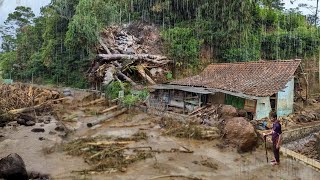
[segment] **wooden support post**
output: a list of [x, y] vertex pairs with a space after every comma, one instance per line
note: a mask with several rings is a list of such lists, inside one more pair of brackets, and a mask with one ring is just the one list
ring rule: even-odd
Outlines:
[[185, 114], [185, 107], [186, 109], [185, 102], [186, 92], [184, 92], [183, 99], [183, 114]]

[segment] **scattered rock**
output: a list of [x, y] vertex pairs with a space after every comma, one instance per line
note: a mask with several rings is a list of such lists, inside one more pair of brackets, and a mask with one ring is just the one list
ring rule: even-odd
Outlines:
[[23, 119], [20, 119], [20, 117], [17, 121], [18, 124], [21, 125], [25, 125], [26, 123], [27, 122]]
[[49, 132], [50, 135], [53, 135], [58, 134], [56, 132], [52, 131]]
[[49, 180], [50, 178], [51, 177], [47, 174], [43, 174], [38, 172], [32, 171], [27, 173], [29, 174], [28, 175], [29, 179], [34, 179], [45, 180]]
[[38, 133], [39, 132], [43, 133], [44, 132], [46, 131], [42, 128], [34, 128], [30, 131]]
[[44, 124], [50, 124], [50, 121], [46, 120], [45, 119]]
[[21, 157], [17, 154], [11, 154], [6, 157], [1, 159], [0, 162], [0, 179], [2, 178], [8, 180], [28, 180], [28, 175], [26, 169], [25, 164]]
[[224, 128], [224, 132], [226, 135], [226, 139], [231, 143], [237, 145], [239, 151], [243, 151], [244, 152], [252, 150], [256, 145], [257, 143], [257, 135], [254, 128], [252, 124], [242, 117], [237, 117], [226, 120], [226, 124]]
[[25, 125], [28, 126], [34, 126], [36, 123], [33, 121], [27, 121]]
[[43, 137], [39, 137], [40, 142], [41, 141], [45, 140], [45, 138]]
[[33, 116], [26, 114], [19, 114], [18, 118], [20, 119], [24, 119], [25, 121], [26, 122], [31, 121], [35, 121], [36, 118]]
[[66, 130], [65, 129], [64, 126], [60, 125], [59, 125], [55, 128], [55, 132], [56, 131], [62, 132]]

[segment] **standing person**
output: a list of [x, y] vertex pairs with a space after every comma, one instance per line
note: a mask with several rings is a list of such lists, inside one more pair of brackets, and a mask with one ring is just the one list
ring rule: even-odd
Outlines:
[[273, 123], [272, 131], [269, 133], [263, 133], [264, 137], [270, 135], [272, 135], [272, 142], [273, 146], [274, 160], [271, 161], [271, 164], [274, 165], [278, 165], [280, 164], [279, 149], [280, 151], [281, 137], [282, 132], [281, 129], [281, 123], [280, 125], [278, 118], [277, 120], [277, 115], [274, 111], [272, 114], [271, 112], [271, 120]]

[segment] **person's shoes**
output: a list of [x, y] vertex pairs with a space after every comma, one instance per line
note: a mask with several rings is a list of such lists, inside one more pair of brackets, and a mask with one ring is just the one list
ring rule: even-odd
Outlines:
[[275, 162], [277, 161], [274, 159], [270, 161], [272, 162], [270, 163]]

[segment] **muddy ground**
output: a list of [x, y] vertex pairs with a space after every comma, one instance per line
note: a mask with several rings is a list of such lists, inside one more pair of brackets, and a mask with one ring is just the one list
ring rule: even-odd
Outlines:
[[[79, 107], [79, 98], [85, 95], [76, 95], [77, 98], [67, 104], [57, 106], [56, 110], [58, 114], [59, 120], [52, 116], [49, 124], [39, 123], [32, 127], [20, 126], [13, 124], [0, 130], [0, 157], [4, 157], [10, 153], [18, 153], [24, 159], [27, 169], [49, 174], [55, 179], [151, 179], [318, 179], [320, 176], [319, 172], [307, 166], [288, 158], [282, 157], [280, 166], [273, 167], [266, 163], [266, 158], [264, 148], [262, 145], [254, 151], [247, 153], [239, 154], [235, 148], [224, 145], [222, 139], [217, 139], [212, 141], [185, 139], [161, 135], [164, 130], [155, 122], [162, 117], [154, 116], [139, 111], [133, 110], [98, 126], [91, 128], [86, 128], [86, 123], [97, 119], [96, 112], [104, 107], [95, 106], [88, 108]], [[96, 173], [92, 172], [82, 173], [87, 169], [91, 168], [82, 157], [67, 155], [63, 148], [66, 143], [78, 138], [102, 136], [125, 137], [130, 137], [138, 131], [144, 131], [147, 135], [147, 139], [136, 142], [129, 145], [130, 147], [145, 146], [150, 146], [155, 150], [163, 150], [170, 151], [172, 148], [177, 149], [184, 147], [193, 151], [193, 153], [171, 152], [153, 153], [153, 157], [130, 164], [121, 171], [114, 172]], [[66, 127], [72, 131], [67, 133], [54, 130], [57, 126], [58, 121], [63, 122]], [[40, 133], [35, 133], [30, 131], [35, 127], [44, 128], [46, 132]], [[269, 160], [272, 158], [272, 152], [268, 150]], [[174, 177], [167, 177], [171, 175]]]

